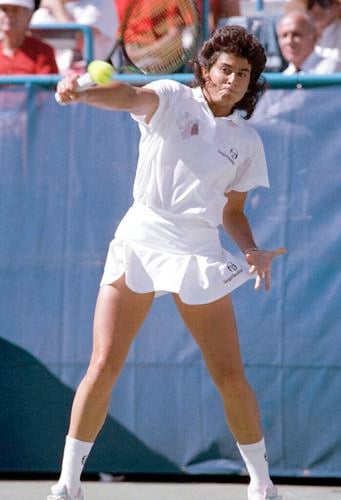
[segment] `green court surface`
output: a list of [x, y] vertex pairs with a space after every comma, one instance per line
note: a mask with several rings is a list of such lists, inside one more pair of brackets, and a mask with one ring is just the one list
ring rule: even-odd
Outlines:
[[[246, 486], [242, 484], [188, 483], [183, 484], [173, 483], [146, 483], [128, 482], [116, 483], [84, 482], [85, 500], [246, 500]], [[48, 481], [0, 481], [0, 500], [45, 500], [52, 482]], [[279, 492], [283, 496], [283, 500], [341, 500], [341, 487], [331, 486], [312, 486], [280, 485]]]

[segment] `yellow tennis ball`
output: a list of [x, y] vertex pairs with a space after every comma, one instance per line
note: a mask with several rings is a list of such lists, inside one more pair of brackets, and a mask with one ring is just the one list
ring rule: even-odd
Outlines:
[[87, 70], [90, 75], [92, 80], [97, 84], [105, 84], [110, 82], [114, 69], [112, 65], [106, 62], [99, 60], [93, 60], [88, 66]]

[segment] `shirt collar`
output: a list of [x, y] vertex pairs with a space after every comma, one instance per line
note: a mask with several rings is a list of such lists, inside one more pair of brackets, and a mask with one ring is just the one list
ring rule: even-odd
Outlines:
[[321, 62], [321, 57], [320, 57], [313, 51], [312, 51], [303, 62], [300, 67], [299, 70], [291, 63], [289, 65], [283, 72], [283, 73], [288, 75], [292, 75], [300, 73], [314, 73], [316, 67], [319, 62]]
[[289, 75], [293, 75], [297, 73], [297, 70], [293, 63], [289, 63], [288, 67], [283, 71], [283, 74]]
[[[213, 116], [212, 112], [203, 94], [202, 89], [200, 86], [198, 86], [194, 88], [193, 87], [192, 92], [194, 97], [197, 102], [199, 102], [204, 103], [206, 107], [212, 115]], [[231, 121], [235, 124], [237, 125], [241, 125], [241, 121], [240, 112], [237, 108], [230, 115], [223, 117], [213, 117], [217, 120], [224, 120]]]

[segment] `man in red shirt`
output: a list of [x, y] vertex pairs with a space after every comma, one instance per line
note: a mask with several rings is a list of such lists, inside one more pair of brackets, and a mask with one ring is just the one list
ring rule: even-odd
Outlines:
[[4, 75], [15, 74], [57, 74], [58, 70], [55, 59], [53, 48], [38, 39], [28, 35], [27, 32], [29, 24], [34, 8], [34, 0], [0, 0], [0, 74]]
[[[240, 0], [210, 0], [209, 5], [208, 21], [209, 25], [209, 32], [213, 31], [216, 27], [220, 18], [235, 16], [240, 16], [241, 12], [240, 7]], [[120, 24], [125, 19], [125, 15], [131, 3], [131, 0], [113, 0], [116, 6]], [[198, 10], [200, 18], [202, 17], [202, 11], [203, 9], [202, 0], [194, 0]], [[153, 0], [144, 0], [146, 4], [151, 6], [153, 4]], [[154, 0], [154, 3], [162, 5], [162, 1]], [[144, 2], [141, 0], [140, 4]]]

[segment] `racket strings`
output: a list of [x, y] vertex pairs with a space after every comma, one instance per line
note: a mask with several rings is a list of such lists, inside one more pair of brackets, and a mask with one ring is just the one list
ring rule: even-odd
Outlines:
[[135, 6], [130, 12], [130, 17], [122, 34], [122, 40], [125, 52], [129, 60], [144, 73], [165, 73], [173, 71], [180, 67], [190, 56], [196, 47], [199, 34], [199, 26], [197, 13], [192, 2], [184, 0], [175, 2], [169, 1], [164, 3], [156, 0], [144, 0], [135, 2]]

